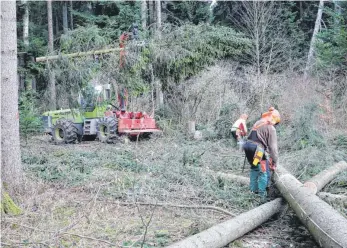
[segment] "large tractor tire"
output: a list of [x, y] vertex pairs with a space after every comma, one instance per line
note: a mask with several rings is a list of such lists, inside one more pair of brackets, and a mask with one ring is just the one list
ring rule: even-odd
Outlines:
[[72, 121], [64, 119], [60, 119], [58, 120], [57, 120], [55, 125], [53, 125], [52, 131], [52, 135], [53, 141], [57, 144], [58, 144], [67, 143], [65, 144], [75, 143], [78, 138], [78, 130], [77, 128]]
[[102, 117], [104, 118], [100, 118], [97, 122], [97, 135], [98, 139], [102, 142], [110, 142], [114, 139], [118, 137], [117, 133], [118, 131], [118, 119], [114, 117]]

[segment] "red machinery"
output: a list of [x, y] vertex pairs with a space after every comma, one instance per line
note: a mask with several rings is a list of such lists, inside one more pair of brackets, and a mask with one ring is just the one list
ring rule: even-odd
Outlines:
[[[144, 112], [126, 112], [127, 98], [128, 94], [126, 89], [119, 90], [118, 98], [120, 110], [109, 110], [105, 112], [105, 116], [108, 117], [112, 116], [118, 118], [118, 134], [128, 134], [134, 136], [144, 133], [149, 134], [155, 132], [161, 132], [161, 130], [157, 128], [155, 120], [153, 117]], [[120, 52], [120, 68], [123, 68], [125, 64], [125, 46], [129, 38], [129, 33], [123, 32], [119, 39], [119, 45], [122, 49]], [[137, 25], [133, 24], [131, 28], [132, 35], [136, 38], [137, 36]]]

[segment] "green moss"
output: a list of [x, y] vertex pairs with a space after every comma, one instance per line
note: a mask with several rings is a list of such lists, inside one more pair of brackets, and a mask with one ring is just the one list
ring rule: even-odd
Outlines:
[[4, 192], [2, 195], [1, 206], [1, 212], [3, 212], [10, 215], [18, 215], [22, 214], [22, 210], [17, 206], [11, 198], [8, 193]]

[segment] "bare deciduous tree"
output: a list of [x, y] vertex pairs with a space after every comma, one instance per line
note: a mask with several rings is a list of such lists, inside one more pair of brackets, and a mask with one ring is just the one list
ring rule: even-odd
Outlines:
[[305, 77], [306, 79], [307, 75], [311, 68], [313, 63], [314, 53], [314, 46], [316, 41], [316, 37], [319, 31], [322, 19], [322, 14], [324, 5], [324, 1], [322, 0], [320, 0], [318, 10], [316, 19], [315, 24], [314, 30], [312, 36], [310, 46], [305, 69]]
[[253, 41], [253, 48], [250, 52], [250, 62], [256, 67], [257, 83], [261, 91], [261, 96], [260, 105], [261, 111], [264, 111], [266, 107], [264, 101], [266, 90], [269, 87], [267, 77], [270, 70], [274, 69], [287, 67], [291, 60], [290, 54], [292, 43], [287, 34], [287, 31], [283, 23], [281, 9], [276, 2], [270, 1], [243, 1], [239, 9], [228, 15], [228, 18]]

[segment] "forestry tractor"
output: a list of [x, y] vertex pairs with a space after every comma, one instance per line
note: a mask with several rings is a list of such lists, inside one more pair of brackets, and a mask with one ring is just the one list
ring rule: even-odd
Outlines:
[[[99, 104], [92, 104], [87, 107], [80, 100], [81, 109], [71, 109], [51, 111], [43, 113], [43, 119], [45, 128], [45, 132], [51, 134], [55, 143], [72, 143], [86, 139], [93, 140], [97, 137], [102, 142], [109, 142], [121, 135], [127, 135], [131, 137], [148, 136], [154, 132], [162, 132], [156, 126], [155, 119], [144, 112], [126, 112], [127, 94], [125, 88], [118, 93], [119, 108], [113, 105], [104, 104], [100, 104], [100, 101], [95, 101]], [[125, 45], [129, 39], [138, 40], [137, 24], [133, 24], [128, 32], [123, 32], [119, 39], [120, 63], [120, 68], [123, 68], [125, 61]], [[101, 95], [105, 99], [109, 100], [110, 92], [110, 85], [105, 86], [97, 85], [94, 90], [99, 94], [98, 99]], [[36, 61], [43, 61], [50, 58], [46, 57], [44, 58], [37, 58]], [[98, 54], [94, 51], [93, 53], [85, 53], [85, 55], [90, 54]], [[115, 49], [109, 49], [111, 51]]]
[[[157, 128], [155, 119], [144, 112], [129, 112], [125, 110], [126, 106], [126, 97], [122, 96], [122, 98], [119, 93], [118, 98], [120, 104], [120, 108], [113, 105], [103, 104], [90, 105], [87, 107], [82, 105], [81, 109], [69, 109], [44, 112], [42, 117], [44, 123], [45, 133], [50, 134], [53, 140], [56, 144], [67, 143], [73, 143], [82, 141], [82, 139], [87, 140], [94, 140], [97, 138], [102, 142], [110, 142], [123, 134], [133, 138], [140, 136], [148, 136], [154, 132], [161, 132], [161, 130]], [[105, 95], [110, 95], [109, 87], [104, 90]]]

